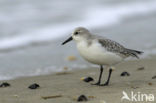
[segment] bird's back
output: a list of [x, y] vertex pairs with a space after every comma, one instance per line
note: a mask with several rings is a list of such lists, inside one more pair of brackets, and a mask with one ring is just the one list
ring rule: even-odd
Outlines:
[[101, 46], [107, 50], [107, 51], [115, 53], [121, 56], [126, 58], [127, 57], [131, 56], [134, 57], [139, 58], [138, 55], [143, 53], [143, 52], [135, 50], [125, 48], [124, 46], [114, 41], [101, 36], [95, 35], [91, 35], [93, 36], [89, 39], [95, 40], [95, 39], [99, 42]]

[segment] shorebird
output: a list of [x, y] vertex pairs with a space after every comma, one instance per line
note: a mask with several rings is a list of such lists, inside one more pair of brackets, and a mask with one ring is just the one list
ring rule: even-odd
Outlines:
[[[62, 45], [63, 45], [72, 40], [73, 40], [76, 42], [77, 48], [81, 56], [87, 61], [94, 64], [100, 65], [100, 73], [99, 78], [97, 83], [96, 83], [92, 85], [107, 86], [109, 83], [113, 68], [112, 70], [112, 66], [113, 67], [117, 64], [123, 61], [125, 58], [130, 57], [134, 57], [139, 58], [138, 55], [144, 53], [141, 51], [139, 51], [126, 48], [118, 43], [114, 41], [101, 36], [95, 35], [90, 32], [90, 31], [83, 27], [78, 27], [72, 32], [72, 36], [62, 43]], [[103, 66], [105, 66], [109, 67], [109, 74], [107, 80], [104, 84], [101, 84], [101, 79], [103, 71]]]

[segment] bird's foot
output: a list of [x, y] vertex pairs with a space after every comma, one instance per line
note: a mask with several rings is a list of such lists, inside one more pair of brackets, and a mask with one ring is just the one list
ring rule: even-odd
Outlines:
[[96, 82], [98, 83], [93, 83], [90, 85], [100, 85], [100, 82]]
[[109, 83], [107, 82], [103, 84], [98, 85], [101, 86], [108, 86]]

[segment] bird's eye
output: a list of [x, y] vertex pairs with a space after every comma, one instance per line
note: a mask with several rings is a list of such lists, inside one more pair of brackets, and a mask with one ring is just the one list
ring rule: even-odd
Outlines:
[[77, 35], [80, 33], [78, 32], [73, 33], [76, 35]]

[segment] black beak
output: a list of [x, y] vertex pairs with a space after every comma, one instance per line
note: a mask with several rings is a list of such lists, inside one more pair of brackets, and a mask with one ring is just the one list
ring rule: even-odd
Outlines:
[[63, 45], [66, 44], [66, 43], [71, 41], [72, 40], [74, 39], [71, 37], [69, 38], [61, 44]]

